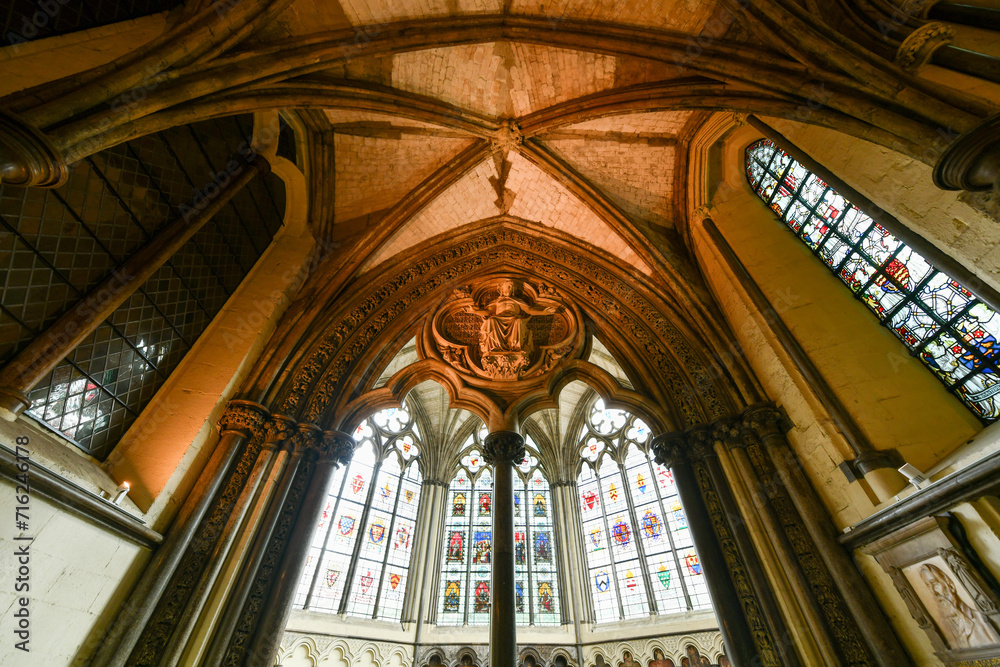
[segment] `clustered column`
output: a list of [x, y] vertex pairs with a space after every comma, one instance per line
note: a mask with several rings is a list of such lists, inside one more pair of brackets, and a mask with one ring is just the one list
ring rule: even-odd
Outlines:
[[[792, 427], [784, 413], [770, 402], [747, 407], [739, 416], [654, 438], [653, 447], [659, 461], [671, 467], [721, 623], [723, 635], [735, 664], [799, 665], [803, 658], [791, 647], [787, 624], [797, 620], [784, 617], [771, 593], [777, 587], [770, 585], [731, 489], [726, 473], [738, 476], [733, 480], [753, 491], [753, 507], [743, 509], [769, 530], [770, 542], [791, 582], [798, 582], [796, 596], [811, 620], [809, 630], [828, 659], [844, 664], [882, 666], [911, 664], [871, 592], [847, 553], [836, 542], [835, 528], [784, 434]], [[721, 466], [720, 456], [729, 459], [731, 465]]]
[[[200, 663], [216, 665], [270, 664], [278, 645], [315, 527], [314, 517], [322, 507], [335, 467], [349, 463], [356, 443], [348, 434], [323, 430], [312, 424], [298, 424], [285, 416], [271, 416], [263, 406], [249, 401], [231, 401], [220, 421], [222, 435], [210, 461], [189, 498], [94, 659], [93, 665], [174, 665], [196, 660], [198, 649], [187, 640], [198, 623], [212, 623], [206, 602], [214, 595], [223, 595], [222, 610]], [[237, 563], [240, 574], [230, 586], [220, 576], [224, 562]], [[252, 531], [253, 537], [245, 553], [232, 547], [241, 531]], [[248, 516], [260, 517], [250, 526]]]
[[[710, 517], [689, 456], [690, 447], [683, 433], [672, 433], [656, 437], [652, 443], [657, 462], [670, 468], [682, 503], [718, 618], [728, 655], [736, 667], [753, 665], [758, 652], [739, 597], [732, 579]], [[766, 665], [776, 665], [774, 661], [762, 661]]]
[[484, 441], [483, 452], [484, 459], [494, 467], [492, 574], [492, 600], [490, 614], [490, 667], [513, 667], [517, 664], [516, 625], [513, 494], [513, 467], [522, 461], [525, 454], [524, 439], [518, 433], [509, 431], [497, 431], [489, 434]]

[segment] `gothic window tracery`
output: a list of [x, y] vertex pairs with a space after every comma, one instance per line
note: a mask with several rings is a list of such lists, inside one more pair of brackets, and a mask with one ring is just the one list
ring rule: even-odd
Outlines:
[[653, 612], [665, 614], [712, 608], [706, 584], [670, 470], [653, 462], [648, 447], [652, 438], [648, 426], [638, 418], [624, 411], [607, 409], [599, 399], [591, 409], [580, 439], [581, 468], [577, 483], [588, 572], [587, 585], [592, 598], [596, 622], [601, 623], [646, 616]]
[[[445, 521], [443, 557], [439, 590], [438, 625], [488, 625], [491, 594], [492, 504], [492, 471], [482, 458], [481, 443], [487, 432], [484, 428], [468, 438], [458, 471], [449, 486]], [[515, 608], [518, 625], [560, 625], [561, 619], [551, 494], [548, 482], [538, 463], [537, 448], [528, 437], [525, 458], [517, 468], [514, 480], [515, 565]]]
[[769, 140], [761, 140], [746, 148], [745, 173], [752, 189], [840, 280], [908, 347], [951, 391], [984, 421], [991, 422], [1000, 417], [1000, 377], [997, 373], [997, 340], [1000, 335], [1000, 316], [964, 286], [942, 272]]
[[408, 569], [414, 541], [422, 478], [417, 460], [421, 446], [418, 429], [405, 408], [380, 411], [359, 426], [353, 435], [358, 444], [350, 466], [337, 470], [329, 488], [327, 502], [317, 521], [317, 526], [295, 601], [295, 608], [391, 621], [399, 621], [408, 584]]

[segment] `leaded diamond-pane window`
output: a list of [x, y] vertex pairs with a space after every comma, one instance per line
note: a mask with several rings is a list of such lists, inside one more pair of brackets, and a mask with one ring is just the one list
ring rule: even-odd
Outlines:
[[751, 187], [803, 243], [861, 300], [881, 323], [892, 331], [939, 379], [983, 421], [992, 422], [1000, 415], [1000, 378], [997, 373], [997, 341], [1000, 336], [1000, 316], [964, 286], [942, 272], [769, 140], [761, 140], [746, 148], [746, 175]]
[[[70, 309], [165, 226], [181, 215], [180, 205], [190, 203], [250, 135], [252, 117], [242, 116], [208, 121], [143, 137], [101, 152], [74, 164], [67, 184], [57, 189], [0, 187], [0, 364], [5, 363]], [[246, 276], [280, 226], [285, 195], [279, 178], [270, 174], [252, 181], [100, 326], [42, 382], [31, 391], [29, 415], [56, 430], [96, 458], [104, 459]]]

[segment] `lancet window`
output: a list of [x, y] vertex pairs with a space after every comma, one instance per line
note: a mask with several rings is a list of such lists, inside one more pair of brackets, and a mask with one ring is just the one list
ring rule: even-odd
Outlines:
[[408, 584], [408, 568], [412, 551], [422, 479], [417, 460], [421, 446], [418, 430], [406, 408], [383, 410], [362, 423], [353, 434], [358, 445], [350, 465], [337, 470], [329, 488], [327, 503], [317, 521], [317, 527], [295, 601], [295, 608], [391, 621], [399, 621]]
[[[493, 482], [492, 471], [482, 458], [481, 442], [487, 431], [483, 429], [468, 439], [458, 470], [450, 485], [447, 499], [437, 625], [488, 625], [491, 597], [492, 515]], [[537, 448], [528, 438], [525, 458], [517, 468], [514, 481], [515, 563], [515, 609], [518, 625], [559, 625], [561, 621], [559, 587], [553, 514], [549, 484], [538, 463]]]
[[746, 151], [746, 176], [755, 193], [779, 216], [792, 232], [891, 330], [941, 381], [981, 419], [990, 423], [1000, 415], [1000, 378], [997, 373], [997, 339], [1000, 334], [1000, 316], [957, 281], [943, 273], [768, 139], [751, 144]]
[[653, 462], [649, 449], [651, 434], [647, 424], [625, 411], [607, 409], [599, 399], [591, 409], [580, 439], [581, 469], [578, 478], [578, 491], [588, 571], [587, 584], [593, 603], [596, 622], [601, 623], [646, 616], [653, 612], [664, 614], [711, 609], [712, 603], [670, 469]]

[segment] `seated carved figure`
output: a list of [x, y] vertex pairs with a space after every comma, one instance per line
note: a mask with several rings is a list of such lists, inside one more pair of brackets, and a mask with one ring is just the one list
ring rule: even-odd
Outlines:
[[530, 363], [530, 358], [534, 350], [534, 343], [528, 324], [529, 317], [556, 313], [556, 308], [537, 309], [531, 306], [525, 301], [515, 296], [516, 284], [511, 280], [503, 280], [498, 284], [499, 295], [484, 308], [467, 306], [466, 311], [483, 317], [479, 335], [480, 353], [483, 359], [508, 357], [505, 363], [496, 365], [508, 374], [515, 374]]

